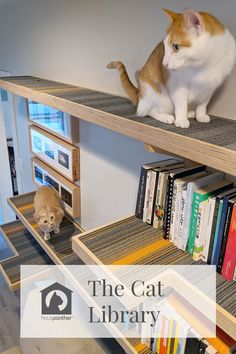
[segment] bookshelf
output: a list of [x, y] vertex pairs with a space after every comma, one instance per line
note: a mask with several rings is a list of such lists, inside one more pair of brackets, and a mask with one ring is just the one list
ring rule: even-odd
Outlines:
[[[0, 88], [17, 95], [57, 109], [75, 117], [106, 128], [143, 142], [148, 150], [182, 157], [193, 163], [200, 163], [232, 175], [236, 176], [236, 145], [235, 141], [236, 131], [236, 122], [231, 120], [218, 117], [212, 117], [212, 122], [207, 126], [192, 120], [190, 128], [186, 130], [163, 124], [149, 117], [142, 118], [135, 115], [135, 107], [125, 98], [76, 86], [29, 76], [16, 76], [0, 78]], [[32, 220], [33, 193], [9, 198], [9, 204], [27, 229], [54, 263], [59, 264], [76, 264], [83, 262], [90, 264], [163, 264], [167, 263], [186, 264], [192, 264], [192, 259], [187, 254], [180, 251], [163, 238], [161, 233], [132, 216], [97, 229], [83, 233], [81, 229], [77, 227], [77, 235], [73, 239], [73, 251], [71, 241], [66, 244], [68, 254], [62, 255], [53, 247], [43, 240]], [[227, 283], [220, 275], [217, 279], [217, 325], [229, 335], [236, 340], [236, 315], [235, 311], [236, 283]], [[117, 339], [127, 353], [152, 353], [149, 349], [137, 339]], [[132, 246], [130, 237], [120, 237], [119, 226], [130, 222], [134, 223], [135, 232], [133, 236], [135, 240]], [[230, 302], [224, 301], [223, 291], [231, 292], [232, 298]], [[112, 229], [114, 233], [111, 245], [106, 240], [106, 236]], [[142, 238], [143, 232], [148, 237]], [[98, 244], [95, 238], [99, 235]], [[224, 126], [224, 134], [221, 133]]]
[[[173, 125], [169, 125], [159, 122], [152, 118], [146, 117], [144, 118], [135, 116], [135, 108], [128, 99], [71, 85], [29, 76], [18, 76], [14, 77], [6, 77], [0, 79], [0, 88], [10, 91], [12, 93], [58, 109], [76, 117], [101, 126], [154, 146], [166, 153], [174, 153], [185, 158], [207, 165], [221, 171], [236, 175], [236, 145], [235, 141], [236, 131], [236, 121], [214, 117], [209, 125], [198, 123], [192, 120], [190, 129], [185, 129], [177, 128]], [[222, 127], [224, 127], [224, 134], [222, 134]]]

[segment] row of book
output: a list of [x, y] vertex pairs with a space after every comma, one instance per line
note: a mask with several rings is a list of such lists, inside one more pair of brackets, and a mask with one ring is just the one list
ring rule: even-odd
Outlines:
[[223, 275], [227, 280], [236, 280], [236, 188], [232, 182], [224, 179], [224, 173], [220, 172], [211, 172], [207, 171], [205, 166], [201, 165], [197, 165], [186, 169], [183, 161], [176, 159], [168, 159], [166, 160], [143, 165], [141, 169], [136, 208], [135, 214], [139, 218], [158, 229], [163, 229], [163, 235], [165, 239], [169, 239], [178, 248], [189, 253], [195, 261], [200, 260], [217, 266], [217, 271]]
[[195, 329], [183, 318], [172, 304], [166, 299], [161, 301], [155, 305], [156, 309], [161, 310], [160, 315], [153, 328], [143, 322], [141, 332], [141, 342], [150, 348], [153, 353], [158, 354], [197, 354], [201, 353], [214, 354], [219, 353], [208, 339], [203, 338], [196, 329]]

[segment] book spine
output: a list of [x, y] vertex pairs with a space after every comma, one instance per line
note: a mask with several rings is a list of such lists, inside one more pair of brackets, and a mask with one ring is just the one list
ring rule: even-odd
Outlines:
[[182, 190], [180, 204], [180, 211], [178, 229], [177, 238], [177, 246], [179, 249], [183, 249], [183, 245], [184, 229], [184, 220], [186, 205], [187, 192], [186, 185]]
[[145, 196], [143, 212], [143, 222], [146, 222], [147, 220], [147, 213], [149, 200], [150, 192], [151, 173], [153, 171], [149, 170], [147, 173], [146, 184]]
[[158, 175], [156, 171], [152, 171], [151, 175], [150, 186], [150, 192], [148, 208], [147, 213], [147, 223], [152, 225], [153, 219], [154, 203], [156, 195], [156, 187], [157, 175]]
[[180, 208], [182, 193], [182, 185], [178, 185], [177, 188], [177, 196], [176, 200], [175, 215], [174, 221], [173, 236], [173, 242], [175, 246], [177, 246], [178, 240], [178, 230], [180, 215]]
[[200, 195], [198, 195], [195, 191], [193, 199], [192, 213], [190, 225], [190, 230], [188, 244], [188, 253], [192, 255], [194, 250], [194, 245], [195, 241], [196, 231], [198, 216], [199, 205], [201, 201]]
[[213, 264], [217, 266], [219, 262], [219, 259], [222, 245], [223, 239], [224, 231], [226, 220], [228, 206], [229, 202], [227, 197], [226, 196], [223, 200], [222, 205], [222, 213], [220, 222], [218, 238], [217, 240], [216, 247], [213, 258]]
[[227, 280], [231, 280], [233, 279], [235, 275], [236, 255], [236, 203], [233, 208], [233, 211], [230, 224], [230, 228], [228, 238], [225, 254], [222, 270], [222, 274], [225, 279]]
[[170, 226], [171, 210], [172, 203], [173, 189], [174, 180], [173, 177], [169, 176], [168, 177], [167, 187], [166, 200], [165, 212], [164, 219], [164, 237], [165, 239], [169, 239]]
[[141, 169], [140, 176], [138, 191], [137, 198], [135, 214], [137, 218], [142, 219], [143, 217], [143, 212], [145, 196], [146, 185], [147, 171], [147, 170], [142, 167]]
[[219, 206], [219, 202], [215, 201], [215, 207], [214, 211], [212, 227], [211, 231], [209, 247], [207, 259], [207, 263], [210, 264], [211, 264], [212, 250], [213, 252], [214, 237], [216, 229], [217, 221], [218, 212]]
[[176, 214], [177, 202], [177, 185], [175, 182], [173, 188], [172, 204], [170, 214], [170, 223], [169, 240], [172, 241], [173, 241], [174, 235], [174, 227]]
[[205, 218], [206, 206], [201, 203], [200, 202], [198, 213], [196, 231], [196, 235], [194, 244], [193, 259], [196, 261], [200, 260], [202, 256], [203, 246], [203, 237], [205, 229]]
[[184, 251], [186, 250], [188, 242], [190, 229], [191, 216], [192, 204], [193, 195], [192, 184], [190, 183], [187, 188], [186, 203], [184, 218], [183, 233], [182, 248], [180, 248]]
[[219, 235], [221, 219], [222, 217], [223, 201], [220, 201], [218, 212], [217, 219], [216, 228], [214, 238], [212, 254], [211, 259], [211, 264], [216, 265], [216, 254], [217, 246]]
[[161, 221], [163, 221], [164, 211], [163, 207], [161, 206], [162, 194], [163, 185], [164, 181], [164, 174], [161, 172], [160, 171], [158, 178], [156, 195], [154, 208], [153, 227], [157, 229], [160, 228], [161, 224]]
[[209, 200], [208, 207], [208, 211], [206, 227], [203, 246], [202, 260], [205, 262], [207, 262], [210, 244], [210, 240], [212, 227], [214, 215], [216, 199], [214, 198], [210, 198]]
[[230, 225], [231, 216], [232, 216], [233, 203], [229, 201], [229, 204], [227, 210], [226, 220], [224, 230], [223, 239], [221, 248], [220, 252], [219, 261], [217, 267], [217, 272], [220, 273], [221, 273], [223, 265], [224, 258], [225, 254], [228, 237]]

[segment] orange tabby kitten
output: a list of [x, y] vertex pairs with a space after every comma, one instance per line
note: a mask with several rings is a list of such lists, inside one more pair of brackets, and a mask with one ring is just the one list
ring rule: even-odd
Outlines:
[[175, 13], [169, 10], [164, 10], [171, 20], [171, 24], [167, 31], [167, 35], [164, 41], [160, 42], [153, 51], [142, 69], [138, 72], [137, 77], [138, 87], [135, 87], [130, 80], [124, 65], [122, 62], [112, 62], [106, 67], [118, 69], [123, 87], [130, 99], [137, 107], [137, 115], [142, 116], [148, 115], [162, 122], [170, 124], [174, 123], [178, 127], [185, 128], [189, 127], [189, 122], [188, 118], [196, 118], [198, 122], [206, 123], [210, 121], [210, 117], [206, 114], [207, 106], [215, 90], [224, 80], [231, 71], [235, 63], [236, 51], [235, 41], [232, 35], [223, 25], [219, 20], [209, 13], [202, 12], [198, 12], [188, 9], [183, 14], [179, 13]]
[[33, 215], [44, 235], [44, 240], [50, 240], [50, 232], [54, 231], [54, 233], [60, 233], [60, 225], [64, 216], [64, 212], [62, 208], [61, 201], [59, 195], [55, 189], [51, 187], [47, 186], [43, 186], [38, 189], [35, 195], [34, 200], [34, 207], [35, 211], [34, 215]]

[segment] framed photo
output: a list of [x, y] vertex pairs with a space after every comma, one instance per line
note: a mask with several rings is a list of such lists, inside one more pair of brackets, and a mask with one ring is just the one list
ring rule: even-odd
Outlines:
[[52, 169], [40, 160], [35, 157], [32, 160], [32, 170], [33, 182], [38, 186], [49, 185], [55, 188], [58, 192], [63, 202], [66, 211], [74, 218], [80, 217], [80, 187], [68, 181], [68, 180]]
[[31, 152], [40, 159], [56, 170], [71, 181], [75, 181], [79, 179], [79, 148], [75, 147], [64, 141], [48, 133], [37, 127], [33, 125], [29, 127]]
[[34, 124], [53, 134], [62, 139], [70, 143], [74, 144], [79, 143], [79, 119], [68, 114], [53, 108], [34, 101], [28, 99], [26, 100], [27, 104], [27, 108], [29, 120]]

